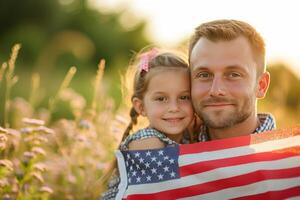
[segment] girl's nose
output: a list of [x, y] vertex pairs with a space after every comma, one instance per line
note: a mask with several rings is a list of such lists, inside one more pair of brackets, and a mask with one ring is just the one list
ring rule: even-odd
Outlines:
[[179, 107], [178, 102], [177, 100], [172, 100], [171, 102], [170, 100], [169, 107], [169, 111], [171, 112], [175, 112], [179, 111]]

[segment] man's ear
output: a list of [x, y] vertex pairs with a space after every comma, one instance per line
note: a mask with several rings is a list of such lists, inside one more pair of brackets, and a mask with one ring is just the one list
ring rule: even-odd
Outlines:
[[133, 105], [134, 108], [136, 112], [140, 115], [144, 116], [146, 115], [144, 107], [143, 102], [142, 100], [136, 97], [134, 97], [132, 101]]
[[264, 98], [267, 92], [269, 86], [270, 80], [270, 76], [269, 72], [264, 72], [258, 82], [258, 86], [256, 96], [258, 98]]

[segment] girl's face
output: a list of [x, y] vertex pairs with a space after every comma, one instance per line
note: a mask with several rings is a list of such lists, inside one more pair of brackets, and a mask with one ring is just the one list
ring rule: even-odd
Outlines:
[[182, 69], [175, 68], [173, 69], [161, 70], [150, 78], [148, 85], [147, 91], [145, 92], [143, 100], [140, 105], [140, 114], [147, 117], [149, 121], [151, 127], [156, 129], [166, 134], [167, 136], [175, 141], [179, 142], [182, 136], [183, 131], [186, 129], [191, 122], [193, 118], [193, 110], [190, 95], [190, 88], [189, 71]]

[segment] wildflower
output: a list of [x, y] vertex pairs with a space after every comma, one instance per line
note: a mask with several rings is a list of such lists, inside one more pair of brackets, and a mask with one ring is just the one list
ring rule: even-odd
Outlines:
[[10, 171], [13, 171], [13, 164], [10, 160], [4, 159], [2, 160], [0, 160], [0, 166], [2, 166], [6, 168]]
[[70, 183], [76, 183], [76, 177], [74, 175], [70, 174], [69, 174], [67, 178]]
[[7, 130], [7, 134], [12, 136], [19, 137], [20, 135], [20, 131], [13, 129], [5, 129]]
[[0, 143], [0, 151], [4, 150], [6, 148], [6, 144], [4, 143]]
[[16, 180], [15, 180], [11, 183], [10, 184], [10, 185], [12, 193], [16, 193], [14, 194], [18, 193], [19, 189], [18, 184]]
[[42, 163], [37, 163], [33, 165], [33, 168], [41, 172], [47, 171], [46, 170], [46, 165]]
[[0, 150], [4, 150], [6, 148], [7, 136], [3, 134], [0, 134]]
[[24, 172], [22, 170], [18, 169], [17, 169], [15, 173], [15, 175], [18, 181], [22, 180], [24, 177]]
[[12, 199], [9, 194], [5, 194], [3, 198], [3, 200], [11, 200]]
[[0, 143], [4, 143], [7, 142], [7, 136], [4, 134], [0, 134]]
[[38, 154], [45, 156], [46, 154], [45, 150], [40, 147], [33, 147], [32, 150], [33, 153], [37, 155]]
[[30, 160], [31, 159], [35, 157], [35, 154], [32, 152], [25, 151], [23, 154], [24, 158], [26, 158]]
[[77, 141], [82, 142], [86, 142], [87, 144], [88, 140], [87, 137], [83, 135], [78, 135], [76, 138]]
[[8, 133], [8, 131], [0, 126], [0, 133]]
[[34, 172], [30, 174], [32, 175], [31, 176], [37, 180], [42, 183], [44, 183], [44, 179], [41, 174], [40, 172]]
[[29, 134], [33, 132], [35, 130], [32, 128], [25, 127], [27, 128], [21, 128], [20, 131], [22, 134]]
[[5, 179], [0, 179], [0, 188], [4, 188], [4, 187], [9, 185], [7, 178], [3, 178]]
[[54, 134], [55, 133], [53, 129], [48, 128], [44, 126], [40, 126], [36, 128], [35, 131], [40, 132], [42, 132], [48, 134]]
[[23, 158], [22, 159], [22, 164], [26, 167], [28, 167], [30, 163], [30, 160], [32, 160], [26, 157], [25, 157]]
[[91, 124], [88, 120], [82, 119], [81, 121], [80, 119], [79, 126], [81, 128], [86, 129], [90, 129], [91, 128]]
[[53, 191], [50, 187], [46, 186], [42, 186], [39, 191], [42, 192], [52, 194], [53, 192]]
[[48, 139], [46, 137], [42, 136], [38, 136], [40, 135], [36, 136], [29, 136], [24, 139], [25, 142], [31, 142], [36, 145], [39, 145], [40, 143], [44, 143], [48, 142]]
[[41, 141], [39, 142], [47, 143], [48, 141], [49, 140], [45, 137], [41, 136], [37, 136], [36, 135], [35, 140]]
[[23, 117], [22, 122], [29, 125], [40, 126], [42, 126], [46, 123], [42, 120], [30, 118], [24, 118]]

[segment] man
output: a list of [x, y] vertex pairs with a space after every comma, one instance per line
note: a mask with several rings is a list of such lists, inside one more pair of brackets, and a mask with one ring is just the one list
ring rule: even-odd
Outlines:
[[275, 122], [273, 118], [270, 114], [257, 114], [257, 98], [264, 98], [268, 88], [270, 80], [270, 74], [265, 71], [266, 66], [265, 59], [265, 44], [263, 39], [252, 26], [244, 22], [236, 20], [217, 20], [202, 24], [194, 30], [195, 32], [191, 39], [189, 51], [189, 60], [191, 68], [192, 99], [195, 111], [203, 121], [205, 125], [201, 129], [199, 137], [199, 141], [205, 141], [232, 137], [264, 132], [275, 128]]

